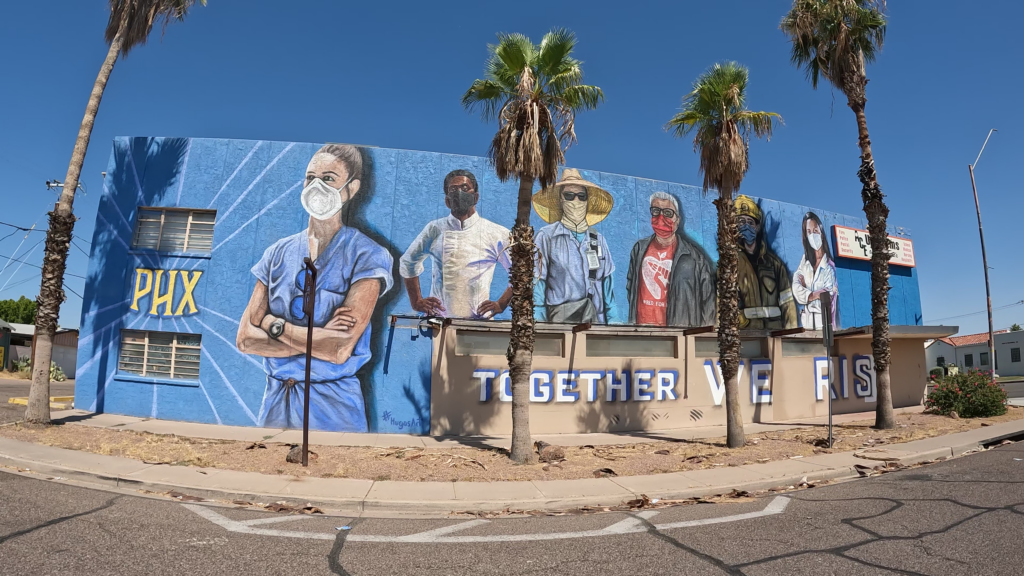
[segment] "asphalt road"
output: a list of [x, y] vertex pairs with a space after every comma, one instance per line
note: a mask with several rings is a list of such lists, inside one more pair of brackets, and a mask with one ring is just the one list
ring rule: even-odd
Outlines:
[[[24, 418], [25, 406], [8, 404], [8, 399], [12, 397], [25, 397], [29, 396], [30, 381], [4, 378], [0, 378], [0, 424], [18, 421]], [[50, 382], [50, 396], [74, 396], [74, 381], [66, 381], [64, 382]]]
[[[503, 519], [465, 524], [467, 520], [358, 519], [339, 517], [283, 517], [260, 511], [204, 506], [203, 511], [237, 522], [256, 520], [255, 528], [305, 533], [309, 539], [228, 531], [180, 503], [93, 490], [0, 472], [0, 574], [224, 574], [479, 575], [534, 574], [585, 575], [713, 574], [784, 575], [864, 574], [995, 575], [1024, 574], [1024, 442], [926, 467], [792, 493], [782, 513], [715, 524], [659, 529], [653, 526], [757, 512], [778, 504], [769, 497], [746, 503], [688, 506], [664, 509], [644, 519], [618, 513], [582, 516]], [[427, 543], [365, 541], [372, 535], [384, 539], [459, 526]], [[607, 535], [586, 533], [631, 523], [636, 531]], [[450, 537], [476, 537], [477, 542], [443, 541]]]

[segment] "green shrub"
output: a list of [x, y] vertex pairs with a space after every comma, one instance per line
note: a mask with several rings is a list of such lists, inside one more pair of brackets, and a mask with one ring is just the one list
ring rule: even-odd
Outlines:
[[929, 373], [932, 380], [939, 380], [943, 378], [945, 374], [944, 368], [937, 367], [930, 370]]
[[953, 411], [963, 418], [987, 417], [1006, 414], [1007, 393], [994, 382], [990, 371], [983, 372], [973, 369], [967, 372], [946, 377], [929, 393], [925, 402], [926, 409], [938, 414], [947, 415]]
[[23, 359], [15, 360], [12, 362], [15, 372], [28, 372], [30, 368], [30, 358], [21, 358]]
[[55, 362], [51, 361], [50, 370], [50, 380], [53, 381], [60, 382], [64, 381], [66, 377], [62, 370]]

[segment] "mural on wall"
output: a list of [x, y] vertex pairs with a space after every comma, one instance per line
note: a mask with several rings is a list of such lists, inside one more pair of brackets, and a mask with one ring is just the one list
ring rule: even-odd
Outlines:
[[738, 273], [740, 302], [739, 329], [785, 329], [797, 327], [797, 315], [788, 269], [769, 244], [764, 232], [764, 212], [749, 196], [739, 195], [735, 200], [741, 252], [738, 262]]
[[[476, 211], [480, 193], [477, 177], [469, 170], [459, 169], [446, 174], [443, 184], [445, 204], [450, 210], [449, 216], [429, 222], [400, 258], [400, 273], [405, 283], [412, 310], [432, 316], [479, 319], [490, 319], [505, 310], [511, 298], [511, 288], [507, 287], [497, 301], [489, 299], [495, 266], [500, 263], [507, 272], [511, 266], [507, 247], [510, 233], [508, 229], [482, 217]], [[419, 276], [424, 272], [424, 263], [429, 258], [432, 266], [430, 295], [424, 299], [421, 295]]]
[[793, 279], [792, 290], [795, 299], [802, 307], [800, 319], [800, 326], [807, 329], [819, 330], [824, 326], [821, 295], [827, 292], [831, 294], [831, 306], [832, 328], [838, 328], [840, 324], [838, 313], [838, 288], [835, 265], [820, 218], [813, 212], [807, 212], [802, 221], [802, 241], [804, 253]]
[[[151, 417], [249, 426], [298, 427], [300, 423], [306, 327], [314, 324], [312, 428], [322, 430], [427, 433], [430, 423], [432, 330], [414, 317], [427, 315], [482, 320], [508, 319], [508, 228], [516, 214], [517, 182], [500, 183], [485, 158], [334, 144], [175, 138], [117, 138], [98, 209], [82, 315], [75, 403], [85, 409]], [[533, 200], [537, 247], [535, 313], [539, 321], [696, 327], [715, 323], [716, 208], [697, 187], [567, 167], [556, 184], [535, 193]], [[821, 327], [820, 294], [834, 295], [836, 327], [870, 325], [870, 263], [839, 255], [828, 232], [838, 227], [864, 229], [864, 219], [743, 195], [736, 199], [745, 257], [740, 259], [745, 328]], [[200, 374], [166, 380], [119, 370], [122, 330], [165, 337], [177, 333], [176, 345], [199, 344]], [[209, 222], [206, 252], [138, 248], [135, 235], [141, 213], [165, 209]], [[920, 303], [914, 267], [891, 267], [890, 311], [892, 324], [920, 324]], [[594, 374], [551, 375], [549, 394], [540, 375], [536, 398], [591, 398]], [[302, 259], [311, 256], [320, 270], [316, 309], [310, 319], [301, 310]], [[671, 400], [670, 371], [651, 375], [655, 399]], [[494, 380], [495, 398], [503, 395], [500, 372]], [[639, 396], [647, 396], [642, 372]]]
[[[240, 351], [264, 357], [266, 388], [258, 418], [258, 426], [294, 428], [302, 426], [303, 414], [307, 326], [313, 325], [309, 422], [312, 429], [331, 431], [366, 432], [368, 428], [364, 398], [357, 372], [370, 358], [370, 319], [379, 297], [391, 288], [393, 258], [384, 248], [359, 231], [342, 223], [342, 207], [361, 190], [362, 157], [354, 146], [329, 144], [321, 148], [308, 163], [300, 201], [309, 216], [307, 229], [271, 244], [251, 271], [257, 279], [249, 302], [238, 326], [237, 344]], [[305, 278], [304, 259], [309, 257], [318, 271], [314, 317], [307, 317], [302, 307]]]
[[714, 269], [703, 249], [686, 236], [680, 225], [685, 217], [676, 198], [660, 190], [649, 198], [652, 235], [636, 242], [631, 252], [626, 283], [629, 307], [628, 324], [691, 327], [715, 325], [716, 303]]
[[535, 238], [538, 254], [535, 271], [534, 301], [536, 320], [559, 323], [596, 323], [601, 324], [621, 322], [616, 306], [613, 283], [614, 263], [604, 236], [594, 228], [610, 214], [614, 204], [613, 196], [597, 185], [584, 179], [576, 169], [564, 169], [561, 180], [554, 185], [535, 194], [533, 198], [533, 205], [537, 213], [548, 225], [540, 229]]

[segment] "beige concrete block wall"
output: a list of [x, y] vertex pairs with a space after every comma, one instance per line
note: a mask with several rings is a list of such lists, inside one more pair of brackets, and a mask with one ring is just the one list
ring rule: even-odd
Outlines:
[[[628, 358], [586, 357], [588, 335], [635, 335], [639, 332], [607, 330], [574, 334], [567, 330], [539, 326], [540, 331], [561, 335], [563, 348], [561, 356], [534, 356], [533, 371], [614, 371], [621, 379], [623, 370], [672, 370], [678, 374], [675, 387], [676, 399], [641, 401], [608, 401], [605, 380], [598, 382], [596, 402], [587, 402], [586, 391], [577, 386], [580, 398], [574, 402], [531, 402], [530, 427], [533, 434], [548, 434], [641, 430], [653, 431], [725, 424], [725, 400], [717, 406], [704, 364], [718, 358], [699, 357], [695, 351], [697, 337], [714, 338], [714, 334], [684, 336], [682, 331], [658, 331], [658, 335], [676, 338], [676, 358]], [[499, 401], [497, 379], [492, 383], [491, 399], [482, 403], [479, 379], [472, 377], [476, 369], [507, 370], [505, 355], [456, 355], [456, 333], [462, 328], [450, 326], [435, 330], [431, 391], [431, 434], [478, 435], [511, 433], [511, 403]], [[771, 422], [828, 415], [828, 402], [815, 400], [814, 356], [782, 356], [782, 338], [764, 338], [763, 357], [773, 363], [768, 384], [772, 391], [772, 403], [753, 404], [749, 360], [745, 358], [739, 384], [741, 408], [745, 422]], [[919, 339], [893, 340], [892, 384], [895, 407], [920, 404], [927, 375], [923, 347]], [[833, 407], [836, 414], [874, 410], [875, 403], [856, 396], [853, 377], [854, 355], [870, 356], [870, 339], [839, 339], [839, 354], [847, 356], [847, 397], [834, 400]]]

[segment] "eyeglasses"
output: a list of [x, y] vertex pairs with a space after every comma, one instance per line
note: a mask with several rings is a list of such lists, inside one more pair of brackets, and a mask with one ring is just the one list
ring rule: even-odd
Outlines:
[[567, 201], [572, 201], [575, 197], [582, 201], [588, 201], [588, 192], [584, 191], [575, 193], [571, 192], [566, 192], [562, 191], [562, 197]]
[[476, 193], [475, 189], [472, 185], [466, 184], [468, 185], [453, 185], [446, 188], [445, 191], [446, 194], [463, 193]]
[[650, 211], [652, 217], [656, 217], [660, 215], [664, 215], [667, 219], [674, 219], [677, 214], [676, 210], [669, 208], [662, 208], [651, 206]]

